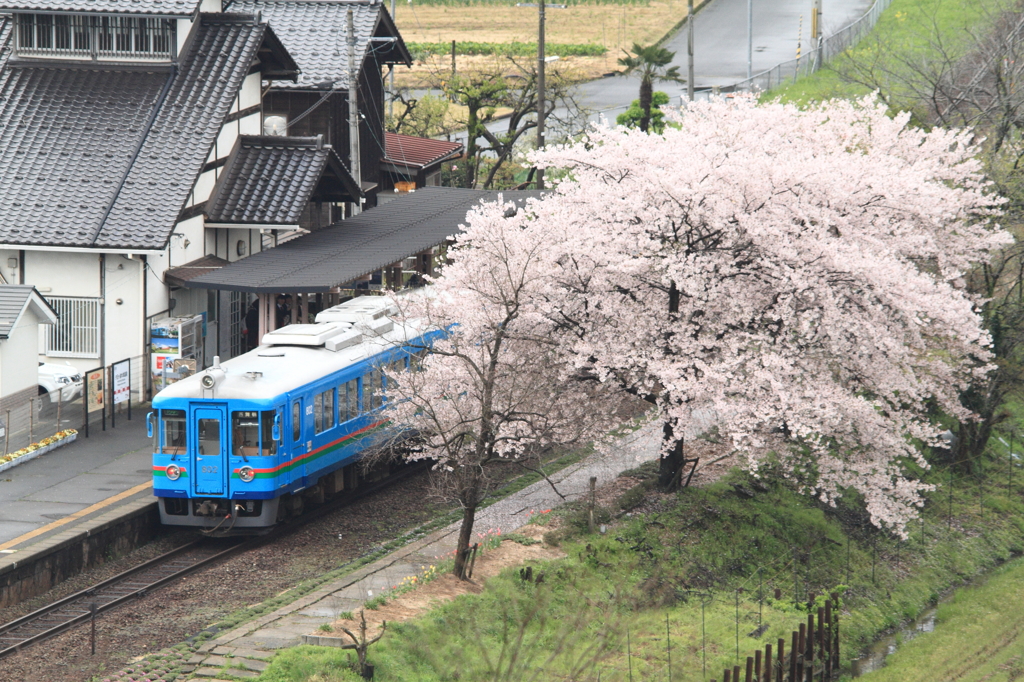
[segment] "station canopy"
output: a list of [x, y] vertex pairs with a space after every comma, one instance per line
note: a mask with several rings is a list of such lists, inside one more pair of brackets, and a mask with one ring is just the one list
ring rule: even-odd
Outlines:
[[481, 202], [498, 200], [515, 201], [520, 207], [529, 198], [542, 195], [536, 191], [491, 191], [441, 187], [425, 187], [322, 229], [291, 240], [278, 246], [210, 271], [181, 283], [188, 288], [240, 291], [258, 294], [327, 292], [443, 243], [460, 232], [468, 211]]

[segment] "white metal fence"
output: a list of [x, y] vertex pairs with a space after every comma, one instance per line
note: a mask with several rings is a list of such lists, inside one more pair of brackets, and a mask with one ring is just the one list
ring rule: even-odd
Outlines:
[[51, 296], [46, 299], [59, 317], [55, 325], [40, 325], [40, 353], [53, 357], [99, 358], [100, 341], [100, 302], [98, 298], [86, 298]]
[[799, 58], [784, 62], [740, 82], [731, 87], [722, 88], [722, 92], [765, 91], [817, 71], [820, 67], [857, 43], [873, 29], [882, 13], [890, 6], [892, 0], [877, 0], [862, 17], [831, 35], [822, 39], [819, 45]]
[[[12, 453], [67, 429], [77, 429], [83, 438], [86, 417], [83, 403], [84, 395], [81, 389], [72, 396], [72, 391], [65, 385], [62, 390], [34, 397], [0, 411], [0, 454]], [[130, 402], [132, 421], [145, 419], [144, 405], [148, 402], [148, 383], [149, 377], [148, 356], [138, 356], [130, 359], [130, 385], [129, 400], [115, 405], [113, 401], [111, 367], [103, 368], [104, 382], [104, 394], [101, 403], [107, 408], [89, 413], [89, 429], [97, 431], [107, 428], [119, 427], [126, 423]], [[90, 372], [85, 372], [82, 377], [87, 381]]]

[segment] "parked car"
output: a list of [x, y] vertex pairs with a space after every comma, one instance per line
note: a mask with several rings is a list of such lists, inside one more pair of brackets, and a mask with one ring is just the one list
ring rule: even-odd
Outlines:
[[74, 368], [69, 365], [62, 365], [40, 362], [38, 369], [38, 394], [41, 396], [49, 393], [50, 403], [56, 403], [60, 400], [65, 403], [73, 400], [82, 394], [83, 388], [83, 379], [81, 374]]

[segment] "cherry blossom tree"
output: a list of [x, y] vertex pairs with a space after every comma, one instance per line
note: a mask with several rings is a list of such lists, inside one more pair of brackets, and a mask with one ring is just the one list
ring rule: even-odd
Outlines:
[[422, 448], [406, 455], [411, 459], [433, 459], [442, 492], [462, 506], [463, 515], [456, 553], [454, 574], [463, 579], [477, 508], [497, 481], [498, 471], [509, 464], [543, 473], [539, 455], [547, 449], [589, 442], [614, 424], [614, 393], [609, 386], [597, 386], [576, 376], [573, 359], [558, 341], [557, 327], [544, 312], [542, 292], [549, 277], [543, 244], [530, 244], [523, 229], [524, 216], [513, 203], [488, 203], [470, 213], [465, 231], [449, 253], [450, 261], [425, 295], [395, 296], [403, 318], [423, 328], [447, 330], [412, 371], [389, 375], [388, 398], [392, 422], [418, 431]]
[[[1001, 201], [982, 179], [971, 132], [912, 129], [905, 114], [890, 118], [875, 99], [827, 103], [807, 110], [741, 99], [692, 104], [662, 136], [598, 125], [581, 142], [536, 153], [530, 161], [565, 174], [554, 193], [520, 213], [515, 245], [532, 245], [541, 273], [529, 295], [543, 299], [529, 320], [546, 331], [543, 315], [558, 328], [551, 333], [575, 356], [576, 370], [641, 397], [657, 407], [663, 427], [663, 475], [671, 481], [681, 464], [681, 433], [697, 413], [714, 412], [720, 432], [729, 437], [754, 473], [770, 458], [808, 491], [829, 502], [849, 488], [861, 492], [873, 522], [902, 534], [928, 486], [905, 475], [908, 461], [927, 466], [915, 443], [934, 443], [937, 431], [926, 414], [936, 408], [963, 420], [972, 417], [957, 398], [969, 381], [987, 373], [989, 337], [981, 325], [976, 302], [962, 285], [965, 273], [1011, 240], [995, 223]], [[456, 255], [456, 264], [482, 282], [519, 256], [467, 265], [459, 256], [493, 257], [489, 253], [469, 251]], [[469, 221], [476, 234], [497, 219], [484, 212]], [[769, 454], [767, 444], [781, 439], [787, 446]], [[459, 311], [487, 310], [474, 302]]]

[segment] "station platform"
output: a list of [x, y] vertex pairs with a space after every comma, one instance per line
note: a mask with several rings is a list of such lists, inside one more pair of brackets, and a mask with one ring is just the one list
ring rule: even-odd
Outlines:
[[93, 427], [88, 438], [81, 433], [76, 441], [0, 473], [0, 564], [16, 561], [23, 564], [34, 554], [44, 552], [73, 535], [92, 535], [94, 531], [110, 525], [111, 520], [121, 514], [130, 514], [155, 503], [151, 485], [151, 442], [146, 433], [144, 411], [131, 420], [119, 420], [116, 428], [107, 427], [106, 432]]

